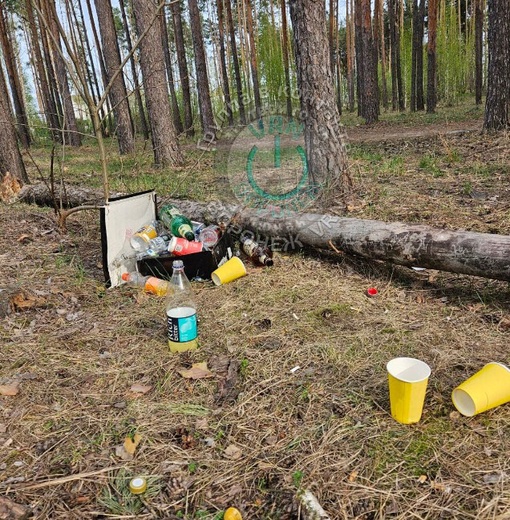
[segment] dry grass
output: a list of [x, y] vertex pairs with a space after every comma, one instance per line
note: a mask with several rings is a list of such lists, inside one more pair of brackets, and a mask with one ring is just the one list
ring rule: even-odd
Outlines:
[[[510, 517], [509, 408], [504, 406], [470, 419], [458, 415], [450, 400], [451, 389], [490, 360], [508, 363], [509, 287], [505, 283], [429, 271], [424, 273], [327, 254], [315, 256], [277, 254], [274, 268], [250, 267], [248, 276], [219, 289], [208, 283], [194, 284], [200, 313], [200, 348], [196, 352], [173, 356], [166, 347], [162, 300], [125, 288], [103, 289], [97, 215], [90, 214], [69, 220], [69, 234], [58, 234], [50, 211], [16, 204], [0, 207], [1, 274], [5, 284], [25, 289], [27, 306], [1, 320], [0, 385], [20, 381], [19, 394], [0, 398], [0, 494], [32, 507], [38, 519], [113, 518], [220, 519], [227, 506], [239, 507], [246, 519], [299, 519], [293, 497], [300, 486], [312, 490], [332, 519], [502, 519]], [[491, 176], [462, 171], [463, 166], [487, 165], [487, 157], [476, 148], [468, 162], [466, 149], [489, 138], [429, 139], [424, 147], [374, 144], [353, 155], [360, 205], [351, 211], [356, 216], [387, 219], [428, 220], [453, 227], [509, 232], [508, 195], [504, 174], [509, 163], [506, 141]], [[429, 363], [433, 369], [422, 422], [412, 426], [398, 425], [389, 414], [385, 362], [398, 355], [419, 357]], [[215, 378], [196, 381], [182, 379], [177, 369], [206, 360]], [[117, 446], [136, 433], [143, 437], [133, 460], [123, 461], [116, 453]], [[149, 478], [149, 492], [141, 499], [128, 494], [127, 483], [134, 474]], [[433, 154], [442, 176], [422, 161], [424, 154]], [[134, 382], [153, 387], [146, 395], [129, 391]], [[369, 285], [379, 288], [379, 297], [370, 299], [364, 294]], [[454, 148], [461, 159], [445, 165]], [[483, 199], [472, 197], [473, 190], [488, 194]]]

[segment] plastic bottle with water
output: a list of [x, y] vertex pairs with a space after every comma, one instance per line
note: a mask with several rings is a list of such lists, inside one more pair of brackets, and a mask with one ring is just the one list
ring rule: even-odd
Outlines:
[[144, 276], [134, 270], [133, 272], [122, 273], [122, 280], [126, 282], [130, 286], [143, 288], [144, 291], [159, 296], [164, 296], [169, 294], [172, 290], [170, 282], [151, 276]]
[[166, 307], [168, 342], [171, 352], [181, 352], [197, 348], [198, 344], [197, 316], [196, 305], [194, 301], [191, 285], [184, 271], [184, 264], [182, 260], [175, 260], [172, 265], [173, 267], [173, 273], [170, 282], [171, 288]]

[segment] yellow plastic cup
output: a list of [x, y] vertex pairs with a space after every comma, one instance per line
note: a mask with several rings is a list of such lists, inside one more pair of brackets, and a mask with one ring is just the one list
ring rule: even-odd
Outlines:
[[222, 285], [228, 283], [248, 274], [243, 263], [238, 257], [234, 256], [214, 271], [211, 275], [212, 280], [216, 286]]
[[391, 411], [392, 417], [397, 421], [403, 424], [409, 424], [418, 422], [421, 418], [425, 397], [428, 381], [431, 371], [430, 367], [424, 362], [417, 359], [405, 357], [391, 359], [386, 366], [388, 374]]
[[510, 369], [504, 365], [496, 362], [492, 362], [484, 366], [484, 367], [452, 391], [452, 399], [453, 403], [459, 412], [464, 415], [470, 417], [506, 403], [510, 401]]

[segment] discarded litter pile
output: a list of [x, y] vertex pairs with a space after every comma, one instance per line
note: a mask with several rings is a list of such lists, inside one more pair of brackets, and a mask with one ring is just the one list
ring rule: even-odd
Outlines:
[[192, 221], [180, 213], [177, 208], [169, 204], [165, 204], [159, 209], [158, 220], [147, 223], [133, 234], [126, 232], [124, 244], [121, 250], [112, 263], [112, 267], [122, 271], [122, 277], [125, 282], [142, 287], [148, 292], [163, 296], [167, 291], [169, 285], [153, 279], [168, 280], [172, 274], [172, 262], [177, 258], [182, 259], [187, 276], [191, 279], [212, 279], [216, 285], [227, 283], [247, 273], [239, 256], [244, 253], [254, 264], [264, 266], [273, 266], [271, 249], [255, 241], [250, 233], [245, 233], [235, 239], [218, 225], [208, 225]]
[[208, 225], [191, 221], [176, 208], [168, 203], [160, 208], [157, 220], [147, 223], [134, 234], [126, 233], [124, 246], [112, 263], [113, 267], [122, 270], [122, 280], [128, 284], [140, 288], [149, 293], [167, 297], [166, 312], [169, 348], [173, 353], [195, 349], [198, 345], [197, 314], [189, 278], [194, 279], [211, 278], [214, 284], [218, 286], [231, 282], [247, 274], [246, 267], [239, 256], [243, 253], [256, 265], [265, 266], [273, 266], [272, 253], [269, 248], [258, 244], [251, 236], [243, 234], [236, 240], [217, 225]]

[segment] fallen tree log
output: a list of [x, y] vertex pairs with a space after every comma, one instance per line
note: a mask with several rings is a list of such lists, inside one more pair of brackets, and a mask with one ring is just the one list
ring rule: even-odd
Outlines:
[[335, 250], [369, 259], [381, 260], [409, 267], [416, 266], [501, 280], [510, 281], [510, 236], [440, 229], [422, 225], [413, 225], [400, 222], [388, 223], [380, 221], [340, 217], [328, 214], [281, 212], [278, 208], [256, 209], [218, 202], [202, 203], [180, 200], [170, 200], [186, 215], [194, 220], [212, 223], [224, 223], [228, 230], [238, 235], [252, 232], [256, 235], [267, 237], [272, 250], [289, 252], [307, 247]]
[[274, 250], [289, 251], [303, 247], [308, 247], [337, 250], [369, 259], [381, 260], [409, 267], [415, 266], [510, 281], [510, 236], [440, 229], [422, 225], [412, 225], [400, 222], [388, 223], [380, 221], [345, 218], [327, 214], [280, 212], [270, 209], [254, 209], [216, 203], [202, 204], [180, 201], [174, 201], [181, 211], [194, 219], [212, 222], [228, 222], [228, 228], [238, 234], [251, 231], [270, 238], [269, 244]]

